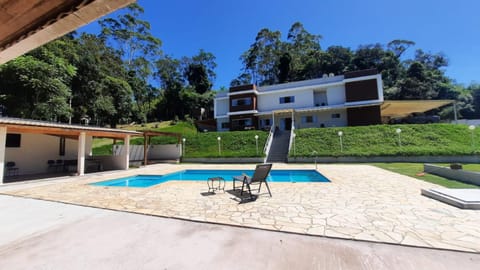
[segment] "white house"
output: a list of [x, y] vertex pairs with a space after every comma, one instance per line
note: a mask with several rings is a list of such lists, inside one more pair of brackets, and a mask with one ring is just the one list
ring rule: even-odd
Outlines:
[[381, 111], [380, 107], [383, 102], [383, 88], [381, 76], [375, 69], [347, 73], [339, 76], [324, 76], [323, 78], [259, 87], [255, 85], [244, 85], [230, 88], [228, 93], [224, 92], [217, 95], [214, 101], [214, 116], [217, 122], [217, 131], [253, 129], [268, 129], [274, 126], [282, 130], [290, 130], [294, 128], [347, 126], [381, 124]]

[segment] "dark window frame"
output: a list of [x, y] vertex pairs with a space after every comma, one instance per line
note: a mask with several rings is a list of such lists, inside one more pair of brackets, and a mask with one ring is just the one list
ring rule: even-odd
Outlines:
[[11, 133], [7, 133], [5, 147], [8, 148], [21, 148], [21, 134]]
[[280, 104], [294, 103], [295, 101], [295, 96], [283, 96], [285, 97], [280, 97], [279, 100]]
[[232, 99], [231, 103], [232, 107], [241, 106], [250, 106], [252, 103], [252, 98], [250, 97], [242, 97], [244, 98], [240, 98]]

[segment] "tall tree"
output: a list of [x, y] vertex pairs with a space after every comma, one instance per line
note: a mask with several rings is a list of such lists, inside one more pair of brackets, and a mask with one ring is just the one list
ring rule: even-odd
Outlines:
[[156, 60], [161, 53], [160, 47], [161, 45], [161, 41], [150, 33], [151, 24], [147, 21], [139, 19], [144, 12], [144, 10], [138, 3], [133, 3], [127, 7], [127, 13], [118, 16], [118, 18], [108, 18], [100, 20], [99, 23], [102, 28], [100, 37], [107, 39], [111, 38], [115, 42], [115, 46], [121, 53], [126, 63], [129, 70], [135, 70], [146, 77], [151, 74], [150, 66], [150, 62]]
[[[287, 38], [287, 42], [283, 42], [283, 50], [287, 52], [290, 57], [290, 65], [291, 69], [288, 79], [294, 81], [307, 79], [305, 77], [305, 65], [313, 56], [317, 55], [321, 50], [320, 43], [321, 35], [315, 35], [310, 33], [304, 28], [303, 24], [299, 22], [295, 22], [291, 27], [288, 32]], [[285, 65], [285, 62], [282, 64]]]
[[170, 119], [176, 116], [182, 115], [184, 110], [183, 105], [181, 102], [180, 95], [181, 90], [184, 88], [184, 81], [182, 77], [182, 74], [180, 61], [169, 56], [165, 56], [156, 62], [158, 73], [157, 71], [156, 77], [160, 83], [162, 91], [163, 102], [159, 104], [164, 108], [160, 113], [161, 114], [160, 118], [166, 119]]
[[278, 31], [272, 31], [266, 28], [260, 30], [256, 37], [255, 42], [250, 46], [249, 50], [242, 55], [241, 58], [244, 65], [245, 72], [250, 74], [253, 80], [253, 82], [260, 85], [271, 84], [278, 82], [277, 74], [279, 73], [277, 69], [280, 55], [279, 55], [281, 43], [280, 38], [282, 34]]
[[151, 27], [149, 22], [140, 18], [145, 11], [139, 4], [133, 3], [127, 7], [126, 13], [120, 15], [116, 18], [108, 18], [98, 21], [102, 28], [100, 37], [110, 42], [114, 48], [118, 49], [125, 63], [128, 74], [125, 75], [126, 80], [130, 83], [132, 88], [136, 106], [136, 111], [135, 116], [137, 120], [142, 122], [146, 120], [145, 101], [150, 93], [148, 91], [152, 88], [147, 87], [150, 80], [155, 72], [156, 67], [155, 63], [161, 54], [161, 41], [152, 35], [150, 31]]
[[206, 52], [204, 50], [200, 50], [198, 54], [190, 58], [184, 57], [183, 61], [185, 66], [184, 69], [184, 76], [190, 85], [197, 93], [202, 94], [206, 92], [211, 90], [214, 81], [216, 77], [214, 69], [216, 68], [215, 57], [212, 53]]
[[391, 41], [387, 44], [387, 48], [394, 53], [396, 57], [400, 58], [403, 53], [409, 48], [415, 45], [415, 42], [407, 40], [400, 39], [396, 39]]

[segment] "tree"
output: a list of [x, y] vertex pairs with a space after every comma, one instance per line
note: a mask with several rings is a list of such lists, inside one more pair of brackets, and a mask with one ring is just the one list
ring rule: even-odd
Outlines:
[[146, 121], [146, 116], [149, 112], [145, 108], [145, 101], [149, 93], [148, 82], [155, 72], [155, 62], [162, 53], [160, 49], [161, 41], [150, 33], [150, 22], [139, 19], [144, 11], [142, 7], [135, 2], [127, 7], [127, 12], [115, 18], [108, 18], [98, 21], [102, 28], [100, 37], [107, 41], [113, 42], [113, 47], [118, 49], [122, 58], [125, 62], [125, 64], [128, 74], [124, 76], [134, 90], [133, 91], [136, 107], [135, 117], [140, 122]]
[[68, 37], [57, 40], [39, 48], [24, 56], [19, 57], [1, 66], [0, 67], [0, 95], [4, 95], [4, 104], [7, 108], [10, 116], [56, 121], [66, 121], [71, 113], [68, 105], [68, 101], [71, 94], [70, 87], [70, 83], [77, 70], [65, 57], [74, 58], [75, 54], [71, 48], [74, 45]]
[[184, 66], [184, 70], [183, 74], [185, 78], [189, 84], [197, 93], [202, 94], [206, 92], [211, 90], [214, 81], [216, 77], [214, 69], [216, 68], [215, 57], [212, 53], [206, 52], [204, 50], [200, 50], [198, 54], [190, 58], [186, 57], [183, 58]]
[[249, 50], [242, 55], [241, 59], [244, 64], [245, 73], [249, 73], [253, 80], [253, 82], [260, 85], [271, 84], [278, 82], [277, 76], [278, 72], [277, 70], [279, 59], [279, 54], [281, 43], [280, 38], [282, 34], [278, 31], [271, 31], [266, 28], [259, 31], [254, 42], [250, 47]]
[[[119, 52], [108, 46], [103, 39], [91, 34], [82, 33], [77, 39], [78, 47], [78, 60], [76, 64], [78, 70], [76, 75], [71, 82], [72, 94], [73, 122], [79, 123], [82, 117], [89, 117], [98, 125], [110, 123], [110, 120], [103, 115], [111, 115], [110, 110], [104, 109], [113, 104], [106, 101], [110, 98], [103, 96], [109, 94], [102, 91], [104, 87], [103, 84], [107, 77], [116, 78], [120, 80], [126, 81], [127, 73]], [[94, 104], [98, 105], [92, 106]]]
[[180, 98], [180, 92], [184, 87], [184, 81], [182, 77], [180, 61], [169, 56], [165, 56], [156, 62], [157, 69], [156, 78], [159, 80], [162, 91], [163, 102], [158, 104], [164, 108], [160, 112], [162, 116], [160, 118], [165, 118], [170, 119], [176, 116], [183, 115], [183, 105]]
[[117, 124], [121, 122], [122, 120], [126, 121], [130, 118], [131, 114], [131, 109], [132, 105], [131, 102], [132, 90], [129, 84], [124, 80], [109, 76], [106, 76], [101, 83], [101, 92], [104, 94], [99, 98], [95, 104], [98, 110], [102, 112], [101, 116], [105, 118], [106, 122], [108, 120], [112, 128], [116, 128]]
[[116, 42], [116, 46], [125, 60], [129, 70], [135, 70], [143, 75], [150, 75], [149, 62], [145, 60], [155, 60], [161, 53], [160, 49], [161, 41], [157, 38], [151, 35], [150, 30], [151, 27], [149, 22], [139, 19], [139, 18], [144, 11], [140, 4], [134, 3], [127, 7], [127, 12], [117, 17], [117, 19], [113, 18], [108, 18], [98, 21], [102, 28], [100, 37], [106, 39], [110, 38]]
[[295, 22], [291, 27], [288, 32], [287, 38], [287, 42], [283, 43], [284, 50], [290, 55], [290, 61], [291, 71], [287, 79], [294, 81], [302, 80], [306, 79], [304, 75], [306, 72], [305, 68], [305, 64], [315, 55], [321, 51], [320, 43], [321, 35], [315, 35], [308, 32], [300, 22]]
[[279, 73], [278, 77], [279, 83], [283, 83], [288, 82], [289, 78], [290, 78], [291, 68], [292, 57], [291, 56], [288, 52], [286, 52], [280, 57], [279, 62], [278, 70], [279, 68]]
[[343, 74], [349, 70], [352, 61], [353, 55], [352, 51], [349, 48], [340, 46], [330, 46], [321, 57], [321, 69], [325, 74], [329, 73], [338, 74], [336, 75]]
[[415, 42], [407, 40], [397, 39], [391, 41], [387, 44], [387, 48], [394, 53], [397, 58], [400, 58], [403, 53], [410, 47], [415, 45]]

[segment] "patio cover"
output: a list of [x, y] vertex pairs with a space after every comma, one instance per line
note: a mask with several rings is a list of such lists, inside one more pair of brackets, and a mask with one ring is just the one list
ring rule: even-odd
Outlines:
[[134, 0], [25, 0], [0, 0], [0, 64], [4, 63], [59, 37], [71, 32], [82, 26], [87, 24], [105, 15], [136, 1]]
[[49, 122], [34, 120], [14, 118], [4, 117], [0, 117], [0, 184], [4, 183], [3, 182], [6, 145], [6, 139], [7, 133], [24, 133], [43, 134], [55, 136], [60, 136], [72, 139], [78, 140], [77, 162], [77, 171], [78, 175], [83, 175], [85, 170], [85, 145], [87, 136], [108, 138], [117, 139], [122, 139], [125, 143], [127, 150], [124, 155], [123, 163], [124, 168], [128, 170], [129, 158], [129, 153], [130, 137], [135, 136], [143, 136], [142, 132], [124, 130], [107, 128], [76, 125]]
[[416, 112], [423, 112], [442, 107], [454, 103], [454, 100], [386, 100], [381, 106], [381, 113], [382, 117], [402, 117], [406, 116], [411, 113]]

